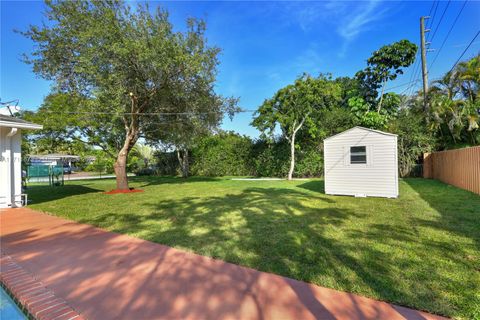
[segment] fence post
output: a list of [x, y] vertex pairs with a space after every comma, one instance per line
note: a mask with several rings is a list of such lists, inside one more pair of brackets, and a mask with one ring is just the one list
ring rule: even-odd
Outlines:
[[432, 157], [431, 153], [424, 153], [423, 156], [423, 178], [433, 178], [432, 169]]

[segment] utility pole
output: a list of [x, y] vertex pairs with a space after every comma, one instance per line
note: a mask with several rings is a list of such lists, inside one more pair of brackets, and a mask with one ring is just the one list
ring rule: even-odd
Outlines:
[[427, 97], [428, 87], [428, 76], [427, 67], [426, 56], [427, 48], [426, 50], [425, 32], [431, 31], [429, 30], [425, 30], [425, 19], [430, 17], [423, 17], [423, 15], [420, 19], [420, 28], [421, 50], [421, 57], [422, 69], [423, 87], [423, 91], [424, 100], [423, 102], [425, 115], [428, 109]]

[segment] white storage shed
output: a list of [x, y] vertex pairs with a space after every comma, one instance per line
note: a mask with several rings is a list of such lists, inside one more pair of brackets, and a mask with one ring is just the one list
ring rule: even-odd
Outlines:
[[359, 197], [367, 197], [365, 196], [395, 198], [399, 196], [398, 185], [397, 135], [380, 131], [357, 126], [324, 140], [324, 161], [325, 193], [333, 195], [347, 195]]
[[42, 126], [9, 116], [0, 114], [0, 200], [0, 208], [6, 208], [22, 206], [22, 181], [21, 158], [21, 131], [27, 129], [42, 129]]

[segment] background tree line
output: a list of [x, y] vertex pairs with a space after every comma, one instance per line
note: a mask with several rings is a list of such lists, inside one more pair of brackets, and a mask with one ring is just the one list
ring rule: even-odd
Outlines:
[[388, 82], [396, 79], [415, 59], [417, 46], [406, 39], [384, 46], [373, 52], [365, 67], [352, 77], [333, 78], [330, 74], [312, 75], [305, 73], [264, 101], [253, 116], [252, 125], [262, 133], [257, 140], [219, 129], [222, 119], [239, 111], [237, 98], [220, 96], [214, 92], [220, 48], [207, 44], [205, 36], [206, 25], [202, 20], [188, 19], [186, 32], [174, 32], [167, 12], [160, 9], [152, 13], [146, 4], [133, 10], [123, 2], [97, 1], [48, 2], [45, 17], [51, 22], [40, 27], [34, 26], [22, 33], [38, 45], [25, 59], [37, 74], [53, 82], [52, 92], [37, 111], [23, 113], [25, 119], [44, 124], [44, 129], [26, 136], [26, 146], [31, 153], [67, 152], [83, 155], [95, 154], [97, 161], [89, 169], [99, 166], [116, 173], [118, 190], [128, 188], [126, 171], [135, 171], [141, 174], [222, 175], [293, 176], [321, 176], [323, 172], [323, 139], [357, 125], [399, 134], [399, 169], [402, 176], [414, 174], [423, 152], [480, 144], [479, 118], [480, 102], [478, 97], [480, 70], [479, 55], [460, 63], [440, 79], [433, 82], [427, 96], [427, 108], [423, 107], [423, 97], [419, 92], [411, 96], [387, 92]]
[[[420, 91], [412, 96], [390, 93], [381, 93], [381, 86], [368, 89], [361, 72], [354, 78], [343, 77], [334, 79], [325, 75], [314, 78], [307, 75], [301, 76], [294, 84], [282, 89], [275, 95], [274, 99], [283, 99], [278, 97], [300, 82], [307, 86], [312, 83], [310, 90], [323, 90], [312, 95], [311, 100], [324, 99], [322, 103], [303, 103], [300, 113], [297, 107], [290, 119], [307, 115], [310, 121], [305, 123], [305, 129], [297, 131], [298, 135], [294, 143], [296, 160], [294, 175], [298, 177], [323, 176], [323, 139], [357, 125], [387, 131], [398, 135], [399, 172], [401, 176], [417, 176], [421, 174], [421, 162], [423, 153], [438, 150], [452, 149], [476, 145], [480, 144], [479, 116], [480, 112], [480, 102], [478, 96], [480, 81], [480, 55], [460, 63], [443, 77], [433, 82], [428, 95], [428, 110], [423, 108], [423, 96]], [[260, 108], [253, 123], [265, 133], [257, 140], [231, 132], [223, 132], [198, 138], [191, 150], [191, 174], [213, 176], [236, 175], [271, 176], [283, 177], [288, 176], [290, 169], [292, 139], [287, 136], [294, 130], [286, 120], [285, 130], [277, 127], [284, 125], [272, 113], [272, 104], [278, 103], [267, 100]], [[258, 122], [263, 117], [267, 117], [270, 127]], [[169, 174], [175, 174], [176, 166], [171, 164]], [[305, 111], [313, 105], [319, 106], [317, 110]], [[372, 90], [380, 89], [375, 99]], [[269, 110], [262, 116], [262, 108]], [[164, 158], [169, 153], [162, 153]], [[385, 81], [380, 77], [379, 82]]]

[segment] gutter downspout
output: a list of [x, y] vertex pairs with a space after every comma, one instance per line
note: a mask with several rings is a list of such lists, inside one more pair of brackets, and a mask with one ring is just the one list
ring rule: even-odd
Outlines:
[[[7, 136], [9, 140], [8, 142], [10, 155], [9, 168], [8, 181], [9, 189], [10, 207], [15, 207], [15, 187], [14, 183], [15, 179], [13, 176], [15, 172], [14, 167], [14, 155], [12, 143], [12, 137], [18, 132], [18, 128], [11, 128], [9, 132], [7, 133], [6, 138]], [[9, 205], [7, 202], [7, 206]]]

